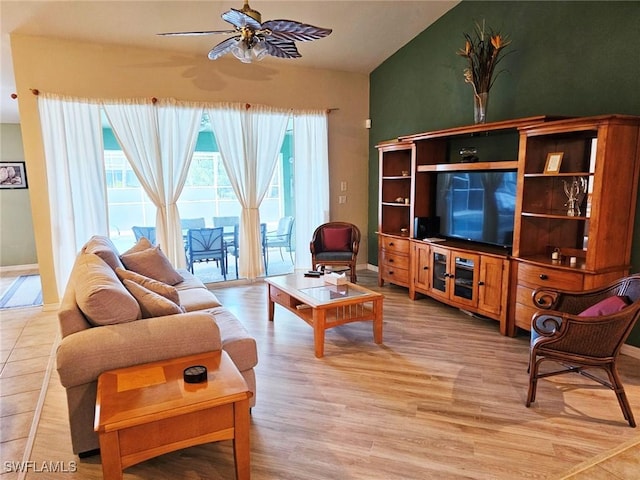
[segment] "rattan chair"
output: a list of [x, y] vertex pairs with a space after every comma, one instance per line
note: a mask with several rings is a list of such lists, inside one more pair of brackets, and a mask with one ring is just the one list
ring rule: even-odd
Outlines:
[[320, 265], [323, 267], [332, 266], [348, 266], [350, 270], [350, 281], [356, 283], [357, 279], [356, 272], [356, 263], [361, 234], [357, 226], [353, 224], [345, 222], [330, 222], [319, 226], [314, 232], [310, 245], [310, 249], [312, 257], [312, 269], [315, 270]]
[[[574, 292], [545, 288], [539, 288], [533, 292], [533, 301], [540, 310], [532, 317], [532, 339], [530, 355], [530, 372], [529, 388], [526, 404], [528, 408], [535, 400], [538, 379], [571, 372], [578, 373], [607, 387], [615, 392], [624, 416], [631, 427], [637, 426], [616, 367], [616, 362], [621, 348], [640, 316], [640, 273], [616, 281], [605, 287], [579, 292]], [[563, 367], [558, 370], [540, 373], [540, 364], [550, 359]], [[604, 306], [611, 297], [617, 297], [616, 302], [621, 303], [613, 313], [608, 313]], [[587, 371], [596, 368], [606, 370], [608, 381]], [[600, 310], [599, 314], [592, 311]], [[591, 312], [585, 311], [590, 308]]]

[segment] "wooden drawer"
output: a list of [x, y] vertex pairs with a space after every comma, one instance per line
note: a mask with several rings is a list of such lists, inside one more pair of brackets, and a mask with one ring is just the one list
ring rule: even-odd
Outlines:
[[535, 289], [522, 285], [518, 285], [516, 293], [516, 302], [526, 306], [534, 306], [532, 299], [532, 293]]
[[382, 236], [381, 239], [382, 245], [382, 249], [392, 253], [408, 255], [410, 248], [410, 244], [409, 239], [392, 237]]
[[531, 329], [531, 320], [534, 313], [538, 311], [531, 303], [531, 306], [520, 304], [522, 303], [516, 303], [515, 310], [515, 323], [517, 327], [530, 331]]
[[409, 270], [406, 268], [396, 268], [396, 267], [383, 264], [379, 268], [380, 276], [386, 281], [396, 284], [404, 286], [408, 286], [409, 280]]
[[381, 262], [382, 266], [390, 268], [394, 268], [409, 269], [409, 256], [396, 254], [386, 250], [382, 250], [381, 255]]
[[287, 307], [291, 306], [291, 297], [287, 294], [275, 288], [274, 286], [270, 285], [269, 288], [269, 294], [272, 301], [283, 306]]
[[583, 287], [583, 274], [576, 272], [572, 272], [522, 263], [519, 263], [518, 270], [518, 285], [525, 285], [535, 289], [538, 287], [550, 287], [569, 290], [581, 290]]

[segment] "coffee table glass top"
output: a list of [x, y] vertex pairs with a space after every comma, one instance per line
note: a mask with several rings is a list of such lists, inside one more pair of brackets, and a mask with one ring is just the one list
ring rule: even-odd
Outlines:
[[334, 300], [350, 298], [369, 295], [369, 292], [358, 290], [348, 285], [324, 285], [322, 286], [298, 289], [303, 293], [321, 302], [326, 302]]

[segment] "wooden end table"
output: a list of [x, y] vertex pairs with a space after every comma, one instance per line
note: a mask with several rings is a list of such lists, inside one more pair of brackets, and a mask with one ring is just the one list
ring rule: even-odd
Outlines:
[[[129, 367], [105, 372], [99, 376], [95, 416], [95, 429], [99, 435], [104, 480], [123, 479], [123, 469], [162, 454], [200, 444], [229, 439], [233, 440], [236, 474], [237, 480], [248, 480], [250, 476], [249, 401], [252, 395], [243, 378], [225, 351], [207, 353]], [[183, 381], [183, 369], [195, 365], [205, 365], [209, 375], [206, 382], [191, 384]]]
[[264, 280], [268, 285], [268, 317], [271, 322], [274, 318], [274, 307], [276, 303], [282, 306], [293, 313], [313, 327], [314, 337], [315, 356], [321, 358], [324, 354], [325, 331], [336, 326], [358, 321], [373, 321], [374, 342], [381, 345], [383, 338], [383, 295], [360, 286], [349, 282], [343, 285], [336, 285], [326, 284], [323, 277], [316, 278], [305, 277], [303, 273], [295, 273], [289, 275], [270, 277]]

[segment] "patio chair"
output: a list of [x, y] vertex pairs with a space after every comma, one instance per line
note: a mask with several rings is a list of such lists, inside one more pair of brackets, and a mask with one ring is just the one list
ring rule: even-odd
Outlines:
[[226, 279], [227, 270], [226, 259], [226, 250], [223, 238], [223, 227], [216, 228], [204, 228], [188, 229], [187, 234], [186, 255], [188, 270], [194, 274], [194, 268], [193, 266], [195, 262], [203, 262], [213, 261], [220, 262], [220, 267], [225, 281]]
[[286, 216], [279, 219], [277, 230], [266, 233], [266, 244], [267, 248], [279, 247], [281, 258], [284, 262], [284, 258], [282, 252], [282, 248], [286, 248], [289, 252], [292, 264], [294, 263], [292, 251], [293, 251], [292, 242], [294, 219], [292, 216]]
[[[539, 310], [532, 318], [532, 337], [530, 355], [530, 378], [526, 407], [535, 401], [538, 379], [571, 372], [578, 373], [614, 391], [625, 418], [631, 427], [635, 427], [636, 423], [616, 367], [616, 362], [621, 348], [640, 316], [640, 273], [616, 281], [604, 287], [580, 292], [543, 288], [533, 291], [533, 300]], [[562, 368], [543, 373], [540, 372], [540, 364], [548, 360], [560, 364]], [[608, 381], [587, 371], [596, 367], [607, 372]]]
[[[227, 252], [235, 257], [235, 261], [236, 279], [239, 278], [238, 271], [238, 259], [240, 254], [239, 245], [239, 225], [234, 225], [233, 243], [227, 244]], [[268, 272], [268, 264], [266, 242], [266, 226], [265, 222], [260, 224], [261, 242], [262, 252], [265, 270], [265, 276]]]
[[192, 229], [205, 228], [205, 220], [203, 216], [198, 218], [191, 218], [181, 219], [181, 228], [184, 230]]
[[156, 227], [138, 226], [132, 226], [132, 230], [135, 237], [135, 241], [137, 242], [143, 237], [147, 238], [152, 244], [156, 245]]
[[217, 217], [212, 217], [213, 225], [215, 227], [224, 227], [224, 236], [228, 247], [233, 243], [233, 235], [234, 227], [239, 224], [239, 216], [219, 216]]
[[360, 232], [357, 226], [346, 222], [330, 222], [319, 226], [314, 232], [310, 243], [310, 247], [312, 258], [312, 269], [316, 270], [317, 266], [348, 266], [350, 270], [350, 281], [355, 284], [357, 279], [356, 272], [356, 263], [360, 239]]

